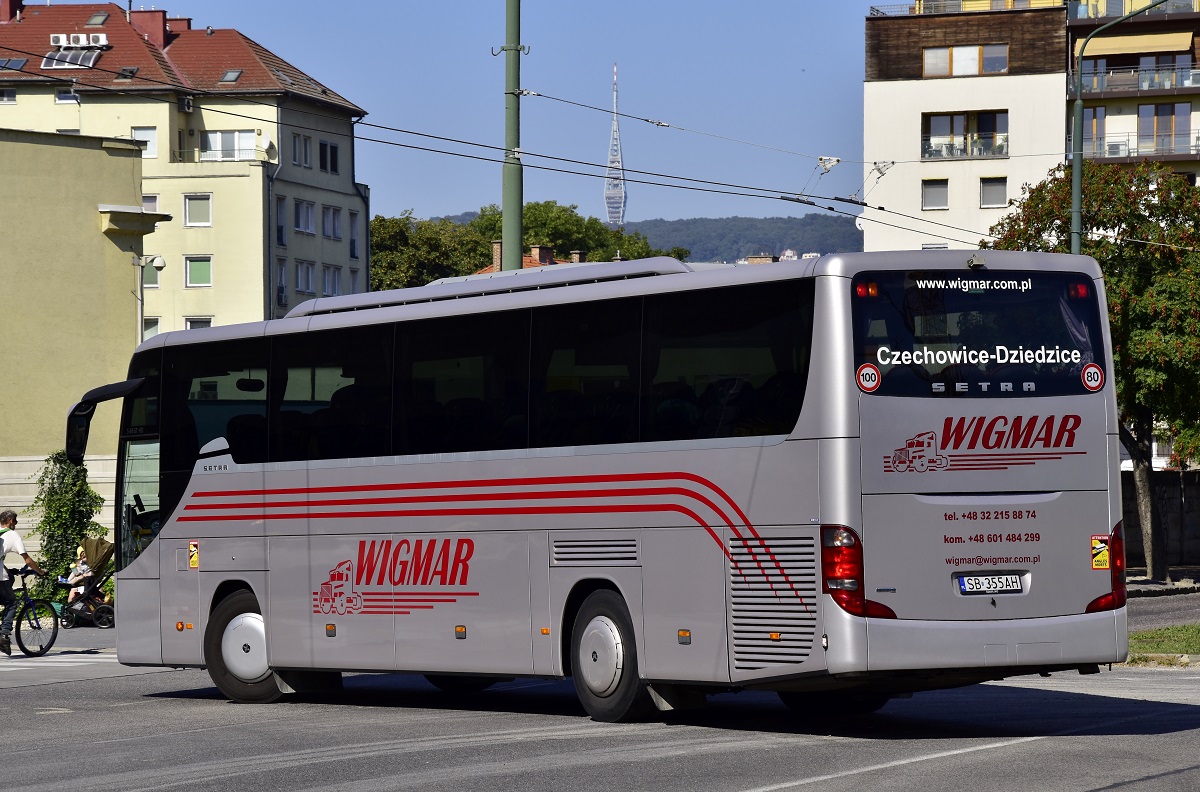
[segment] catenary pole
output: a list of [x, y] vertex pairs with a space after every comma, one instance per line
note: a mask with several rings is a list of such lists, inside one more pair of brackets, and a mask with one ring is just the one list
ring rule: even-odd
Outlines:
[[522, 265], [523, 241], [523, 172], [520, 156], [520, 119], [519, 115], [520, 87], [520, 57], [522, 53], [520, 42], [520, 0], [506, 0], [505, 89], [505, 156], [502, 179], [502, 227], [501, 270], [520, 270]]
[[1074, 64], [1076, 80], [1076, 97], [1073, 108], [1072, 130], [1071, 203], [1071, 254], [1081, 253], [1082, 231], [1082, 216], [1083, 124], [1084, 106], [1082, 94], [1083, 88], [1083, 80], [1081, 66], [1084, 52], [1089, 41], [1097, 34], [1117, 24], [1165, 3], [1168, 0], [1155, 0], [1147, 5], [1124, 15], [1095, 29], [1084, 38], [1075, 55]]

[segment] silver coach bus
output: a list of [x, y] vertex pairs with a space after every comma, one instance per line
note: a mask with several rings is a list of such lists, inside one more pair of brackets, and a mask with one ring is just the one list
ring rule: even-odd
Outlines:
[[792, 709], [872, 712], [897, 696], [1025, 674], [1070, 670], [1089, 673], [1126, 657], [1127, 639], [1116, 414], [1103, 282], [1093, 259], [1044, 254], [940, 251], [837, 255], [798, 263], [696, 268], [668, 259], [562, 266], [445, 281], [414, 289], [309, 300], [278, 321], [160, 334], [138, 347], [126, 380], [86, 394], [68, 418], [68, 454], [81, 461], [94, 406], [105, 399], [123, 399], [117, 486], [119, 661], [130, 666], [206, 667], [222, 693], [238, 701], [270, 701], [289, 691], [340, 686], [341, 672], [414, 672], [447, 690], [479, 690], [504, 677], [571, 677], [584, 708], [596, 720], [617, 721], [702, 701], [704, 694], [734, 688], [775, 690]]

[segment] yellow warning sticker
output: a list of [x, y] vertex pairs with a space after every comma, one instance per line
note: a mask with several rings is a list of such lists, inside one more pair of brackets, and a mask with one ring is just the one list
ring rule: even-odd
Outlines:
[[1105, 535], [1093, 535], [1091, 538], [1091, 567], [1095, 570], [1110, 570], [1110, 559], [1109, 536]]
[[189, 541], [188, 552], [188, 563], [189, 569], [198, 569], [199, 565], [198, 545], [198, 541]]

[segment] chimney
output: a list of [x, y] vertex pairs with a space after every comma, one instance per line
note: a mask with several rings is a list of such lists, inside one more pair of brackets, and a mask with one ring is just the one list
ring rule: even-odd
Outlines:
[[178, 33], [184, 31], [191, 30], [191, 18], [168, 18], [166, 21], [167, 26], [172, 33]]
[[584, 255], [582, 251], [578, 250], [571, 250], [570, 253], [570, 263], [582, 263], [584, 259]]
[[492, 240], [492, 266], [497, 273], [502, 269], [502, 240]]
[[166, 42], [166, 10], [138, 10], [130, 12], [130, 21], [132, 26], [145, 37], [148, 42], [161, 50], [165, 48]]
[[14, 20], [19, 21], [19, 17], [23, 6], [23, 0], [0, 0], [0, 24], [6, 24]]
[[544, 245], [531, 245], [530, 256], [535, 259], [540, 266], [547, 266], [555, 264], [552, 246]]

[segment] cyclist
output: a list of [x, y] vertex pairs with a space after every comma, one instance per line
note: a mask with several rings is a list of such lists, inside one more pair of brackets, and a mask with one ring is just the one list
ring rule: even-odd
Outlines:
[[39, 576], [47, 574], [26, 551], [22, 541], [16, 530], [17, 514], [11, 510], [4, 510], [0, 515], [0, 609], [0, 652], [11, 656], [11, 632], [17, 603], [13, 588], [13, 582], [4, 565], [3, 560], [9, 552], [20, 555], [28, 566]]

